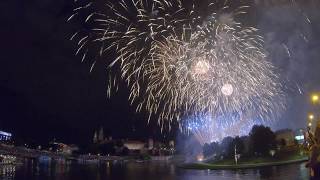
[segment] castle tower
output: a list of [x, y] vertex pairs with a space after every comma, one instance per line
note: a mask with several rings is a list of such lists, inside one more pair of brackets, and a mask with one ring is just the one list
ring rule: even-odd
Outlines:
[[97, 143], [98, 141], [97, 131], [94, 132], [93, 143]]
[[101, 127], [99, 131], [98, 141], [100, 142], [104, 141], [104, 136], [103, 127]]

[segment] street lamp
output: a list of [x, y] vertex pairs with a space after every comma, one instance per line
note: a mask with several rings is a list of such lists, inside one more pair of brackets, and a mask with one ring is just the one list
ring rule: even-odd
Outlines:
[[309, 120], [313, 121], [312, 120], [314, 119], [314, 115], [313, 114], [309, 114]]
[[314, 104], [319, 102], [319, 95], [317, 94], [312, 94], [311, 97], [312, 104], [313, 102]]

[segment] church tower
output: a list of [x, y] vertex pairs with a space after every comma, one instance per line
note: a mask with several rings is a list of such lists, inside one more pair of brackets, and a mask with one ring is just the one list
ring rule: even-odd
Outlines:
[[98, 141], [100, 142], [104, 141], [104, 136], [103, 127], [101, 127], [99, 132]]
[[97, 143], [98, 141], [97, 131], [94, 132], [93, 143]]

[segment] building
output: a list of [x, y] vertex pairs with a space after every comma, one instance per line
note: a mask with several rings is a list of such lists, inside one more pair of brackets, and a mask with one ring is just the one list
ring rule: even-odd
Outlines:
[[95, 130], [93, 138], [93, 143], [96, 144], [101, 144], [106, 143], [104, 142], [109, 140], [107, 139], [105, 139], [104, 135], [104, 131], [102, 126], [99, 130], [100, 131]]
[[295, 131], [295, 139], [299, 144], [303, 144], [305, 142], [306, 136], [305, 138], [306, 132], [304, 129], [299, 129]]
[[97, 131], [94, 132], [93, 143], [98, 143], [98, 140]]
[[282, 129], [284, 130], [280, 130], [275, 132], [276, 136], [276, 141], [281, 145], [286, 146], [290, 146], [294, 145], [295, 136], [293, 131], [289, 129]]
[[126, 147], [131, 151], [140, 151], [146, 147], [146, 143], [139, 141], [125, 141], [124, 144], [125, 148]]
[[0, 132], [0, 142], [6, 142], [11, 141], [12, 137], [12, 134], [7, 132], [1, 131]]
[[104, 141], [104, 131], [102, 127], [101, 127], [99, 131], [98, 140], [100, 142]]
[[151, 150], [154, 148], [154, 140], [151, 138], [149, 138], [148, 141], [148, 149]]
[[69, 155], [74, 154], [72, 153], [79, 150], [79, 147], [75, 145], [68, 145], [63, 143], [57, 142], [51, 142], [50, 145], [50, 150], [52, 151], [61, 153]]

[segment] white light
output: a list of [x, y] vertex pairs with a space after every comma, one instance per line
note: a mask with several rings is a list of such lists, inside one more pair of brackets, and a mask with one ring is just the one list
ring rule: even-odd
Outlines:
[[297, 140], [304, 140], [304, 136], [303, 135], [299, 135], [294, 138]]
[[12, 134], [11, 133], [3, 132], [5, 131], [0, 131], [0, 135], [8, 136], [12, 136]]
[[222, 93], [227, 96], [228, 96], [232, 95], [233, 91], [233, 86], [230, 84], [224, 84], [221, 89]]
[[209, 70], [209, 64], [205, 61], [201, 60], [197, 62], [194, 67], [194, 73], [197, 75], [202, 75], [206, 74]]

